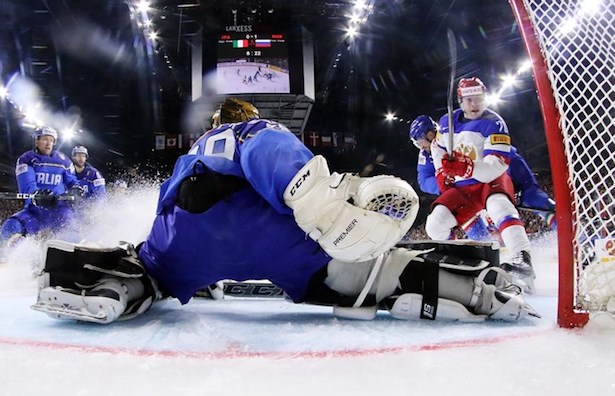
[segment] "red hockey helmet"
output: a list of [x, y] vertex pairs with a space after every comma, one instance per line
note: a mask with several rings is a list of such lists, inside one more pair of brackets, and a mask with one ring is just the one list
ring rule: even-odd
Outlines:
[[457, 93], [459, 100], [467, 96], [480, 95], [485, 94], [487, 90], [485, 85], [479, 78], [475, 77], [471, 77], [469, 78], [463, 78], [459, 81], [457, 89]]

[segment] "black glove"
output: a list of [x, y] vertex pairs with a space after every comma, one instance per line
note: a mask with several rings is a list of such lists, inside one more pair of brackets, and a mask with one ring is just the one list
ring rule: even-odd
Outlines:
[[71, 187], [68, 193], [68, 194], [73, 196], [76, 198], [81, 198], [85, 197], [86, 189], [84, 186], [78, 185], [73, 185], [75, 186]]
[[54, 195], [50, 189], [44, 189], [42, 190], [38, 190], [33, 194], [32, 201], [33, 205], [45, 208], [49, 208], [57, 206], [58, 197]]

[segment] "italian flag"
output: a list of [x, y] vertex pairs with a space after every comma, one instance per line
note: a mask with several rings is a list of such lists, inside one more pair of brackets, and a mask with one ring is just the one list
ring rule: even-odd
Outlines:
[[248, 47], [248, 40], [233, 40], [233, 48], [244, 48]]

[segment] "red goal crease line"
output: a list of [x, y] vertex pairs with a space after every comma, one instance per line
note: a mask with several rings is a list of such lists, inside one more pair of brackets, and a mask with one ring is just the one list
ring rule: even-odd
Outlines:
[[450, 341], [438, 343], [419, 345], [357, 349], [294, 351], [242, 351], [240, 346], [231, 346], [225, 350], [215, 351], [191, 351], [169, 350], [137, 349], [122, 347], [112, 347], [72, 344], [9, 338], [0, 338], [0, 345], [33, 347], [44, 349], [61, 350], [88, 353], [126, 354], [140, 357], [185, 358], [224, 360], [255, 358], [290, 358], [313, 359], [337, 357], [341, 358], [388, 354], [396, 354], [410, 352], [422, 352], [457, 349], [496, 344], [510, 340], [523, 339], [549, 333], [552, 329], [544, 329], [540, 331], [467, 340]]

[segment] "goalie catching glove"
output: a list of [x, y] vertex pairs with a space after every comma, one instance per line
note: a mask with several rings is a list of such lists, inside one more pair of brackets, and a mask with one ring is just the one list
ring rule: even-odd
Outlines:
[[418, 196], [409, 184], [398, 178], [390, 176], [380, 176], [364, 178], [349, 174], [330, 173], [325, 159], [321, 156], [314, 156], [296, 175], [291, 181], [284, 192], [285, 203], [292, 209], [297, 224], [333, 258], [349, 262], [369, 260], [376, 257], [393, 247], [407, 232], [416, 218], [419, 207]]

